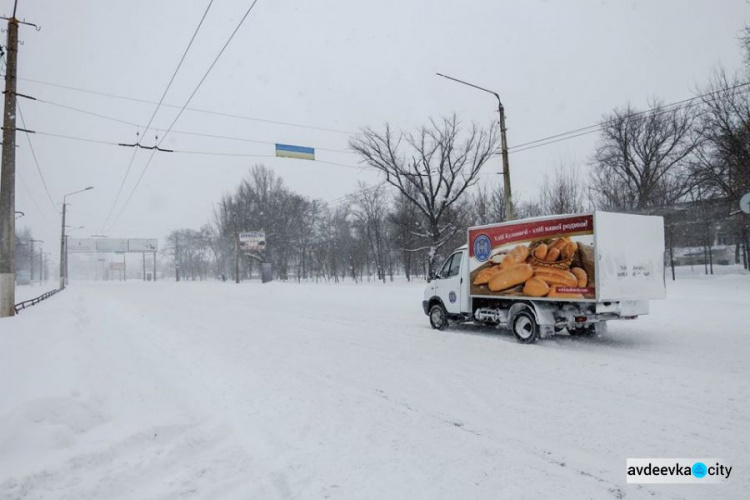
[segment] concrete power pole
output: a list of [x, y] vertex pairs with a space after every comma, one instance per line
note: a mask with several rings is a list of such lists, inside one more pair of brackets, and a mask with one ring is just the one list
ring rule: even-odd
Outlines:
[[8, 21], [6, 55], [5, 97], [3, 121], [3, 142], [0, 172], [0, 317], [15, 316], [15, 194], [16, 100], [17, 78], [18, 32], [19, 24], [29, 25], [39, 29], [36, 25], [16, 19], [17, 0], [14, 3], [13, 13], [11, 17], [0, 17]]
[[66, 205], [63, 201], [62, 212], [61, 241], [60, 248], [60, 253], [59, 280], [59, 289], [65, 289], [65, 229], [66, 209]]
[[2, 162], [0, 173], [0, 317], [15, 316], [15, 145], [16, 109], [16, 81], [18, 38], [18, 21], [13, 15], [8, 21], [7, 53], [6, 58], [7, 65], [5, 81], [5, 99], [4, 108]]
[[512, 199], [511, 183], [506, 134], [506, 130], [504, 107], [500, 99], [499, 95], [495, 93], [498, 100], [499, 108], [499, 117], [501, 137], [501, 150], [503, 169], [504, 195], [506, 218], [508, 220], [515, 220]]

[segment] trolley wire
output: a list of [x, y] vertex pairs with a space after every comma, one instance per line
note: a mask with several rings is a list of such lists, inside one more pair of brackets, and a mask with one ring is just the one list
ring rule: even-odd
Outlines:
[[[232, 32], [186, 101], [166, 131], [158, 141], [157, 148], [162, 144], [170, 132], [200, 88], [217, 63], [232, 40], [256, 5], [258, 0], [253, 1]], [[117, 222], [127, 207], [134, 194], [137, 190], [155, 155], [157, 149], [153, 149], [151, 153], [128, 197], [122, 207], [112, 224], [113, 227]]]
[[[167, 85], [148, 122], [143, 133], [144, 138], [150, 127], [173, 83], [191, 47], [212, 5], [214, 0], [210, 0], [198, 24], [193, 33], [191, 38], [180, 59]], [[134, 148], [130, 158], [125, 172], [111, 207], [105, 220], [101, 227], [104, 228], [109, 221], [116, 206], [133, 165], [137, 152], [138, 148]]]

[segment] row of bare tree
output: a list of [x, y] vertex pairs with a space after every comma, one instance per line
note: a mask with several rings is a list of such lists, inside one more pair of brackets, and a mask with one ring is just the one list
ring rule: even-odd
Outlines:
[[[247, 230], [266, 230], [267, 249], [263, 254], [242, 255], [239, 269], [243, 277], [251, 276], [258, 262], [270, 261], [279, 279], [388, 279], [401, 272], [408, 278], [432, 274], [445, 253], [463, 243], [467, 226], [506, 220], [502, 191], [479, 184], [481, 169], [498, 151], [498, 127], [463, 126], [456, 116], [431, 121], [414, 132], [397, 131], [388, 124], [381, 132], [367, 128], [349, 142], [366, 165], [381, 172], [384, 182], [375, 186], [360, 185], [359, 190], [337, 204], [312, 200], [289, 190], [273, 172], [262, 166], [255, 166], [232, 194], [224, 196], [216, 208], [214, 220], [199, 231], [180, 230], [169, 236], [167, 250], [187, 278], [234, 275], [236, 233]], [[605, 115], [600, 127], [600, 140], [587, 166], [560, 166], [544, 178], [539, 193], [530, 193], [513, 207], [518, 217], [580, 212], [594, 208], [621, 211], [645, 211], [691, 200], [723, 199], [734, 205], [750, 186], [750, 83], [720, 69], [694, 99], [670, 106], [656, 100], [648, 110], [638, 110], [629, 105]], [[737, 217], [736, 229], [739, 238], [747, 244], [747, 222]], [[746, 50], [750, 47], [750, 29], [743, 40]]]

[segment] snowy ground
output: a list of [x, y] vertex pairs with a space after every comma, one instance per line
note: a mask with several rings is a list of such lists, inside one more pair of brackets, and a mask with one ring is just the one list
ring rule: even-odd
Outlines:
[[[72, 283], [67, 290], [12, 319], [0, 321], [0, 499], [39, 498], [101, 499], [132, 498], [459, 499], [745, 498], [750, 485], [750, 276], [730, 274], [710, 277], [697, 276], [668, 283], [669, 299], [652, 304], [652, 315], [633, 322], [613, 323], [606, 339], [581, 340], [562, 335], [530, 346], [517, 344], [509, 334], [467, 327], [438, 332], [431, 330], [421, 310], [422, 284], [377, 285], [170, 283]], [[625, 460], [629, 457], [720, 457], [735, 467], [728, 485], [626, 485]]]

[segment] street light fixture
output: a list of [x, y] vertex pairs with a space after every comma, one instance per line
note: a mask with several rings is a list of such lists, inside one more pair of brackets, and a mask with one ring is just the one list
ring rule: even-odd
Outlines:
[[[92, 185], [81, 190], [75, 191], [64, 195], [63, 199], [62, 214], [61, 240], [60, 255], [60, 270], [59, 275], [60, 281], [59, 286], [61, 290], [64, 289], [68, 278], [67, 273], [67, 263], [66, 240], [65, 230], [66, 226], [65, 224], [66, 214], [66, 201], [67, 197], [93, 189]], [[82, 227], [77, 229], [84, 228]]]
[[513, 220], [514, 218], [509, 167], [504, 108], [498, 93], [468, 82], [449, 76], [437, 72], [436, 75], [474, 88], [494, 95], [498, 101], [499, 120], [501, 136], [501, 149], [503, 168], [504, 191], [506, 218], [508, 220]]

